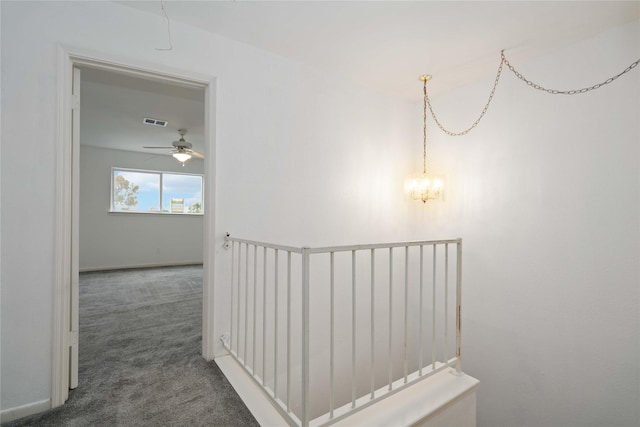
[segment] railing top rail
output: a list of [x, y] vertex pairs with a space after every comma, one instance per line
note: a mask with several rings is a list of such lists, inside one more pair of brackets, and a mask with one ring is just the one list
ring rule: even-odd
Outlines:
[[338, 246], [319, 247], [315, 248], [309, 248], [309, 253], [324, 253], [348, 251], [353, 251], [373, 249], [378, 249], [402, 247], [413, 246], [423, 246], [445, 244], [449, 243], [453, 244], [461, 242], [460, 238], [456, 239], [435, 240], [421, 241], [412, 241], [388, 243], [366, 244], [362, 244]]
[[297, 253], [302, 253], [302, 248], [263, 242], [237, 238], [228, 235], [225, 237], [225, 241], [242, 243], [250, 245], [260, 246], [268, 248], [280, 250]]
[[311, 248], [307, 247], [298, 247], [269, 243], [238, 238], [227, 235], [225, 239], [228, 241], [248, 244], [297, 253], [302, 253], [304, 248], [309, 254], [320, 253], [325, 253], [374, 249], [394, 248], [399, 247], [436, 245], [449, 243], [453, 244], [461, 242], [462, 238], [452, 239], [436, 240], [414, 241], [387, 243], [364, 244], [333, 246]]

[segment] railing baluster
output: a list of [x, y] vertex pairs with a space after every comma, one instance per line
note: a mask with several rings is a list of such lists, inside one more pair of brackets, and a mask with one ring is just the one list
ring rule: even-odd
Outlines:
[[230, 327], [229, 344], [229, 348], [232, 349], [233, 341], [233, 324], [234, 312], [233, 308], [234, 284], [234, 271], [235, 264], [234, 266], [235, 256], [235, 241], [233, 241], [231, 248], [232, 253], [231, 274], [231, 297], [230, 302], [231, 300], [230, 307]]
[[420, 341], [419, 364], [419, 376], [422, 376], [423, 363], [424, 343], [423, 320], [423, 289], [424, 277], [423, 273], [424, 269], [424, 257], [423, 259], [424, 246], [420, 244], [420, 258], [419, 262], [420, 266], [419, 276], [419, 333]]
[[256, 328], [257, 306], [256, 307], [257, 299], [257, 245], [254, 245], [254, 257], [253, 280], [253, 316], [252, 339], [253, 343], [252, 348], [252, 371], [255, 376], [256, 360]]
[[287, 375], [287, 383], [286, 387], [287, 391], [287, 399], [286, 404], [288, 412], [291, 412], [290, 407], [290, 395], [291, 361], [291, 251], [288, 251], [287, 254]]
[[244, 361], [245, 367], [247, 362], [247, 347], [248, 325], [248, 300], [249, 268], [249, 246], [248, 244], [244, 246], [246, 250], [245, 253], [245, 304], [244, 308], [245, 312], [244, 321], [244, 343], [243, 347], [244, 353]]
[[436, 358], [436, 253], [437, 251], [435, 243], [433, 246], [432, 277], [432, 287], [433, 291], [432, 296], [432, 308], [433, 312], [432, 321], [432, 369], [435, 370]]
[[457, 373], [461, 374], [462, 370], [461, 363], [462, 365], [461, 356], [461, 319], [462, 313], [461, 309], [462, 287], [462, 241], [459, 239], [457, 243], [457, 259], [456, 294], [456, 355], [457, 359], [456, 366]]
[[278, 351], [278, 255], [279, 251], [276, 248], [274, 259], [274, 324], [274, 384], [273, 393], [274, 397], [277, 397], [277, 381]]
[[393, 248], [389, 248], [389, 332], [388, 365], [388, 377], [389, 381], [388, 385], [388, 389], [392, 390], [393, 377], [392, 376], [392, 339], [393, 335], [392, 326], [392, 302], [393, 290], [392, 286], [393, 282]]
[[238, 279], [237, 284], [238, 282], [237, 303], [237, 314], [236, 312], [237, 318], [236, 348], [236, 352], [239, 358], [240, 340], [240, 319], [241, 297], [241, 276], [242, 254], [242, 245], [240, 243], [238, 253]]
[[448, 243], [445, 243], [445, 268], [444, 266], [445, 274], [444, 297], [444, 359], [445, 363], [449, 360], [448, 355], [448, 282], [449, 270], [448, 266], [449, 262], [449, 258]]
[[408, 362], [407, 358], [408, 344], [408, 288], [409, 284], [408, 275], [408, 270], [409, 248], [407, 245], [405, 248], [405, 278], [404, 301], [404, 383], [407, 383], [408, 371]]
[[309, 302], [310, 298], [309, 293], [310, 268], [309, 257], [309, 248], [302, 248], [302, 302], [302, 346], [301, 399], [301, 427], [309, 427], [310, 411], [309, 403], [310, 399], [309, 392], [310, 391], [309, 384], [309, 345], [310, 343], [309, 336], [310, 324], [309, 326], [310, 315], [309, 308], [310, 310]]
[[266, 332], [266, 294], [267, 286], [266, 288], [267, 276], [267, 248], [265, 245], [263, 252], [263, 308], [262, 313], [263, 317], [262, 350], [262, 377], [263, 386], [266, 386], [266, 339], [267, 341]]
[[[330, 311], [329, 410], [323, 423], [334, 423], [386, 396], [392, 394], [421, 379], [442, 371], [449, 366], [450, 338], [449, 282], [451, 274], [449, 243], [457, 245], [456, 264], [456, 326], [455, 363], [457, 372], [462, 373], [461, 346], [462, 239], [384, 244], [344, 246], [321, 248], [297, 248], [239, 239], [228, 239], [231, 252], [231, 272], [229, 340], [223, 336], [222, 343], [234, 360], [252, 376], [256, 384], [260, 382], [256, 363], [258, 359], [258, 330], [258, 245], [263, 249], [262, 308], [262, 387], [289, 425], [309, 427], [311, 414], [310, 351], [310, 256], [314, 253], [330, 253]], [[336, 359], [336, 280], [343, 281], [342, 275], [336, 278], [335, 253], [351, 251], [351, 404], [339, 409], [335, 408], [336, 388], [344, 385], [346, 378], [336, 379], [336, 366], [341, 366], [347, 359]], [[379, 326], [376, 308], [376, 252], [378, 248], [389, 249], [388, 308], [388, 385], [380, 385], [386, 390], [376, 394], [376, 359], [382, 362], [376, 354], [376, 330]], [[358, 396], [358, 370], [364, 372], [365, 367], [358, 368], [357, 357], [365, 348], [358, 349], [358, 312], [364, 308], [358, 303], [358, 251], [370, 249], [370, 389], [362, 396]], [[299, 420], [293, 412], [291, 387], [296, 388], [295, 380], [292, 376], [292, 323], [293, 303], [301, 303], [301, 387]], [[426, 283], [425, 246], [432, 246], [432, 356], [430, 372], [424, 373], [425, 354], [426, 327], [425, 289]], [[404, 305], [394, 309], [395, 278], [394, 273], [394, 248], [404, 247]], [[292, 301], [296, 295], [292, 288], [292, 256], [294, 252], [301, 254], [302, 279], [300, 300]], [[418, 367], [412, 373], [408, 372], [414, 356], [411, 344], [413, 339], [409, 327], [418, 319], [419, 348]], [[269, 285], [268, 252], [273, 249], [273, 315], [267, 307]], [[404, 308], [403, 325], [398, 323], [397, 328], [403, 327], [403, 338], [396, 336], [394, 329], [394, 312]], [[285, 260], [280, 261], [279, 251], [287, 251], [286, 272], [286, 297], [282, 294], [280, 281]], [[279, 344], [280, 339], [286, 341], [286, 379], [278, 375], [279, 365], [285, 361], [282, 357], [283, 348]], [[444, 303], [443, 340], [438, 337], [439, 321], [435, 311]], [[267, 341], [273, 340], [273, 362], [267, 360]], [[401, 351], [393, 345], [399, 343], [399, 339], [403, 339], [403, 361], [393, 357]], [[419, 246], [419, 268], [415, 264], [411, 246]], [[273, 388], [267, 386], [269, 378], [267, 363], [273, 366]], [[419, 306], [410, 305], [409, 296], [419, 292]], [[268, 336], [267, 320], [273, 316], [273, 336]], [[444, 283], [443, 299], [438, 300], [439, 279]], [[440, 363], [437, 349], [443, 344], [444, 362]], [[411, 282], [419, 270], [419, 290]], [[394, 382], [394, 368], [404, 370]], [[248, 278], [251, 273], [249, 264], [253, 256], [253, 279]], [[443, 246], [443, 260], [439, 261], [439, 245]], [[286, 398], [278, 398], [284, 394], [282, 381], [286, 381]], [[444, 269], [444, 278], [438, 279], [440, 268]], [[361, 401], [369, 393], [371, 399]], [[286, 338], [280, 338], [282, 332], [286, 332]], [[287, 326], [281, 324], [285, 317]], [[252, 256], [248, 247], [253, 246]], [[253, 336], [249, 342], [249, 331]]]
[[371, 399], [375, 399], [375, 328], [375, 249], [371, 249], [371, 310], [370, 314], [371, 332], [371, 354], [370, 377]]
[[334, 410], [334, 303], [335, 299], [334, 290], [334, 252], [330, 252], [330, 257], [330, 379], [330, 418], [333, 418]]
[[352, 408], [355, 408], [356, 392], [356, 252], [354, 249], [352, 252]]

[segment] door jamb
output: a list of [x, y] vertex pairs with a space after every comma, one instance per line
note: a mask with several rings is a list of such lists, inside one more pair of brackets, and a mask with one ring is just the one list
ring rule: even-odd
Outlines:
[[71, 259], [72, 243], [72, 224], [79, 219], [72, 216], [73, 204], [79, 202], [72, 198], [72, 180], [77, 178], [72, 176], [73, 165], [71, 141], [72, 73], [74, 66], [88, 67], [140, 77], [162, 82], [201, 88], [205, 90], [205, 120], [204, 133], [206, 158], [204, 164], [206, 182], [204, 194], [205, 213], [203, 219], [204, 246], [203, 251], [203, 305], [202, 328], [202, 355], [207, 360], [213, 360], [215, 343], [213, 338], [215, 254], [215, 176], [216, 152], [215, 148], [216, 86], [216, 77], [176, 69], [158, 64], [141, 63], [128, 59], [116, 58], [80, 49], [58, 46], [57, 87], [56, 172], [55, 187], [56, 191], [53, 310], [51, 408], [60, 406], [67, 400], [69, 391], [69, 353], [70, 303], [71, 281], [73, 275]]

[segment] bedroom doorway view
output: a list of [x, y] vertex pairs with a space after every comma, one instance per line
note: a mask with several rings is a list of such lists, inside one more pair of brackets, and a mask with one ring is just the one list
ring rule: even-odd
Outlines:
[[[175, 393], [175, 387], [184, 387], [193, 372], [185, 367], [204, 368], [202, 356], [203, 231], [205, 176], [205, 89], [171, 84], [83, 66], [80, 70], [80, 94], [78, 219], [79, 324], [78, 388], [71, 392], [68, 406], [90, 399], [99, 407], [92, 416], [118, 415], [108, 408], [122, 408], [122, 399], [126, 400], [131, 413], [160, 421], [167, 415], [143, 410], [163, 394], [168, 402]], [[181, 395], [197, 399], [188, 392], [182, 390]]]

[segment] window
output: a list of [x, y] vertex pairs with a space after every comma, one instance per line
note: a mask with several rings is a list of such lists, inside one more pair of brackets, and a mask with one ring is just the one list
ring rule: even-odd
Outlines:
[[135, 212], [177, 214], [203, 214], [204, 210], [202, 197], [203, 191], [203, 175], [113, 168], [112, 173], [111, 198], [111, 212]]

